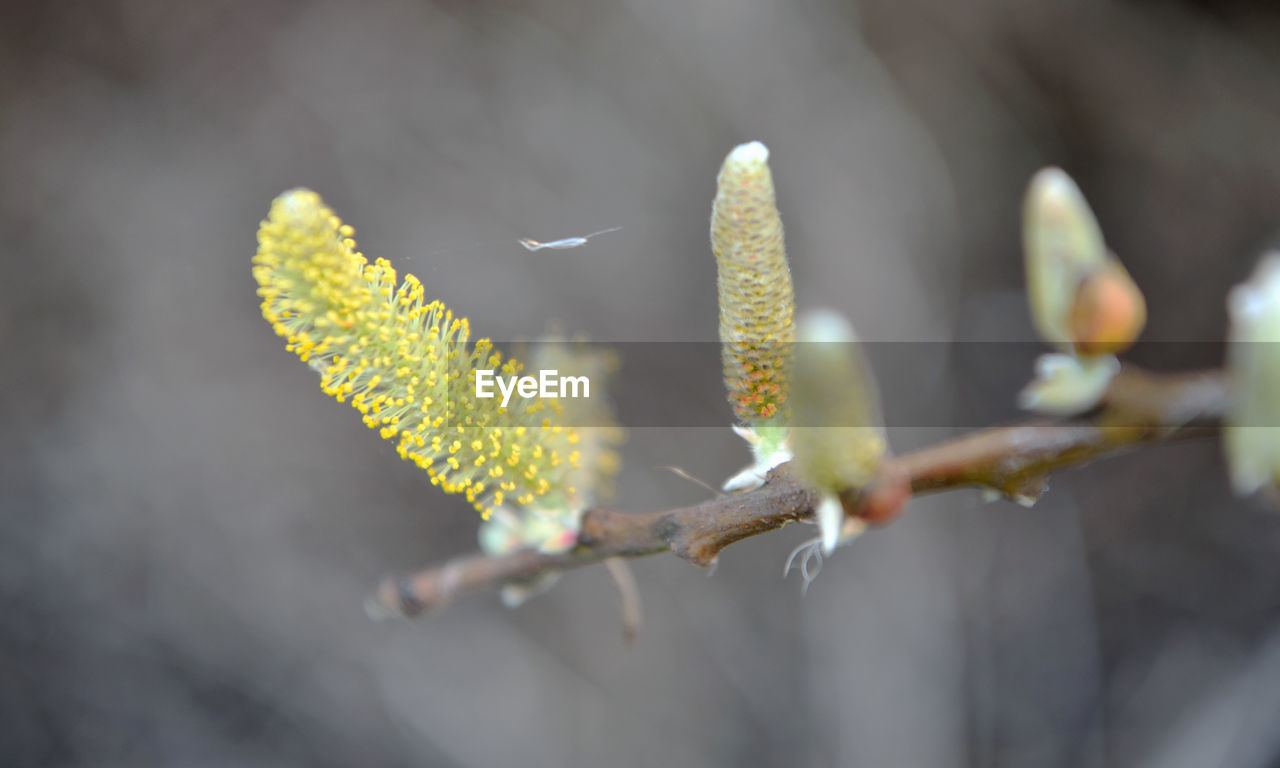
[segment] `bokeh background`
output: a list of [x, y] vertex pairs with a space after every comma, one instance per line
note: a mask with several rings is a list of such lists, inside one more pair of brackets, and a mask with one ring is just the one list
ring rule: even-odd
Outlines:
[[[734, 144], [758, 138], [770, 146], [800, 305], [841, 308], [867, 339], [885, 342], [1030, 340], [1018, 249], [1020, 195], [1035, 168], [1059, 163], [1077, 178], [1151, 305], [1148, 340], [1216, 343], [1225, 333], [1224, 293], [1246, 276], [1280, 226], [1280, 16], [1262, 3], [945, 0], [631, 0], [627, 2], [54, 2], [6, 2], [0, 12], [0, 619], [0, 763], [7, 765], [445, 765], [1267, 766], [1280, 764], [1280, 521], [1265, 499], [1233, 501], [1213, 442], [1160, 447], [1055, 476], [1050, 495], [1030, 511], [963, 491], [915, 501], [903, 520], [839, 552], [803, 599], [781, 562], [810, 531], [790, 529], [731, 547], [711, 575], [666, 555], [635, 562], [646, 620], [634, 644], [621, 642], [616, 593], [602, 568], [570, 573], [554, 591], [512, 612], [484, 594], [417, 623], [371, 623], [360, 602], [379, 578], [474, 549], [475, 516], [463, 502], [443, 497], [346, 408], [333, 404], [260, 318], [249, 266], [257, 223], [280, 190], [311, 185], [356, 228], [365, 253], [388, 257], [496, 339], [528, 337], [552, 325], [611, 341], [703, 341], [715, 339], [714, 268], [706, 237], [716, 169]], [[741, 467], [747, 454], [729, 430], [636, 430], [627, 446], [616, 506], [639, 511], [701, 501], [706, 491], [657, 467], [673, 464], [715, 482]], [[1024, 372], [982, 358], [939, 361], [931, 378], [882, 384], [888, 402], [903, 385], [1002, 404]], [[620, 225], [580, 250], [525, 252], [516, 238], [554, 239]], [[942, 426], [894, 431], [899, 451], [947, 436]]]

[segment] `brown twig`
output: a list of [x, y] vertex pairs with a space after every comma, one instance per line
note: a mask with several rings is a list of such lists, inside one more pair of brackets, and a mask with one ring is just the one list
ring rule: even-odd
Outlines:
[[[1079, 465], [1143, 444], [1216, 434], [1229, 400], [1225, 379], [1219, 371], [1163, 375], [1127, 368], [1113, 381], [1099, 410], [1091, 418], [1066, 421], [1040, 421], [979, 431], [885, 460], [879, 471], [882, 477], [908, 477], [912, 495], [968, 486], [986, 487], [1027, 505], [1042, 493], [1049, 472]], [[371, 615], [409, 617], [440, 608], [471, 591], [533, 581], [539, 577], [617, 557], [638, 557], [669, 551], [694, 565], [709, 566], [728, 545], [809, 517], [819, 496], [799, 482], [785, 464], [772, 470], [763, 486], [752, 491], [714, 498], [695, 506], [638, 514], [591, 508], [585, 514], [576, 548], [557, 555], [525, 550], [494, 558], [474, 553], [405, 577], [386, 579], [366, 604]]]

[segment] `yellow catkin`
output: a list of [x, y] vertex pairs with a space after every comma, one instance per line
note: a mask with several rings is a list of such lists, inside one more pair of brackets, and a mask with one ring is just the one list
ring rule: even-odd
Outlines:
[[767, 148], [758, 141], [738, 146], [727, 156], [719, 175], [711, 222], [711, 239], [718, 270], [719, 324], [724, 378], [737, 418], [752, 425], [785, 418], [790, 347], [794, 337], [794, 292], [785, 252], [782, 223], [776, 206]]
[[502, 410], [499, 399], [475, 398], [475, 370], [492, 369], [504, 376], [516, 375], [522, 367], [514, 359], [503, 360], [487, 338], [468, 345], [468, 320], [456, 316], [439, 301], [426, 301], [422, 284], [412, 274], [399, 281], [392, 265], [381, 258], [371, 264], [357, 251], [352, 229], [342, 223], [314, 191], [297, 189], [278, 196], [258, 233], [258, 250], [253, 261], [263, 315], [294, 353], [320, 373], [322, 390], [360, 410], [366, 424], [397, 443], [399, 456], [419, 464], [446, 493], [462, 493], [485, 516], [505, 500], [542, 506], [573, 505], [572, 474], [579, 469], [576, 430], [550, 424], [558, 411], [556, 403], [525, 399]]

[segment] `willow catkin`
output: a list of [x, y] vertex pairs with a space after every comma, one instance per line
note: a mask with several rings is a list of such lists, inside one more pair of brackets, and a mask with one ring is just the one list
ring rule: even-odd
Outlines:
[[438, 301], [425, 300], [423, 286], [412, 274], [399, 281], [392, 265], [381, 258], [370, 264], [356, 249], [353, 230], [341, 222], [315, 192], [299, 188], [277, 197], [258, 233], [259, 248], [252, 262], [264, 316], [293, 352], [319, 372], [324, 392], [357, 408], [368, 426], [397, 441], [398, 454], [427, 470], [432, 482], [450, 493], [463, 493], [485, 517], [502, 504], [570, 508], [582, 504], [575, 482], [581, 478], [581, 436], [576, 429], [553, 423], [558, 404], [534, 398], [503, 409], [496, 398], [476, 397], [475, 371], [489, 368], [511, 377], [522, 369], [517, 361], [503, 358], [486, 338], [469, 344], [469, 324]]
[[711, 222], [711, 239], [718, 270], [719, 326], [725, 384], [737, 419], [755, 425], [785, 419], [789, 385], [789, 361], [794, 334], [794, 293], [786, 256], [781, 220], [776, 206], [767, 148], [758, 141], [737, 146], [726, 158], [719, 175]]

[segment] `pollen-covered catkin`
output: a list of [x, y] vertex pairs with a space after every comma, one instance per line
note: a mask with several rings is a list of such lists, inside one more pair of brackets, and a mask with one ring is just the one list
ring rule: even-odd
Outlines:
[[509, 377], [521, 369], [515, 360], [504, 361], [486, 338], [468, 345], [469, 325], [437, 301], [426, 301], [422, 284], [411, 274], [399, 282], [392, 264], [380, 258], [370, 265], [356, 249], [352, 228], [344, 225], [313, 190], [297, 189], [278, 196], [258, 233], [258, 250], [253, 260], [263, 314], [290, 349], [320, 373], [324, 392], [359, 409], [367, 425], [397, 442], [399, 455], [426, 469], [433, 483], [450, 493], [463, 493], [486, 518], [493, 508], [504, 504], [574, 506], [576, 492], [569, 479], [579, 464], [578, 431], [555, 424], [555, 403], [533, 399], [503, 410], [496, 400], [475, 397], [475, 370], [492, 368]]

